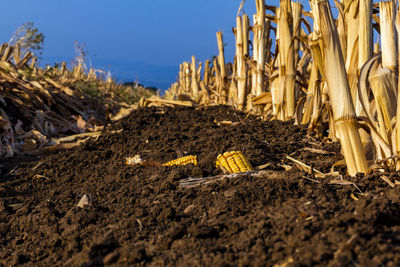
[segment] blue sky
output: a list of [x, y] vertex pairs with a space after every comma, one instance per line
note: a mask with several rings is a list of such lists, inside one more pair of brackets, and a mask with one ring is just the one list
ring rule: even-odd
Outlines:
[[[202, 61], [217, 54], [216, 32], [221, 30], [224, 34], [224, 40], [227, 44], [226, 51], [228, 61], [232, 61], [234, 52], [234, 38], [231, 29], [235, 24], [235, 17], [241, 0], [84, 0], [19, 0], [2, 2], [2, 26], [0, 30], [0, 42], [7, 42], [16, 28], [26, 22], [32, 21], [46, 37], [42, 63], [50, 64], [64, 60], [68, 62], [75, 56], [74, 41], [84, 44], [94, 67], [106, 70], [110, 69], [116, 80], [125, 81], [138, 79], [142, 83], [149, 86], [154, 85], [164, 89], [174, 82], [181, 62], [190, 59], [192, 55], [196, 55]], [[252, 15], [255, 11], [255, 0], [247, 0], [245, 6], [246, 13]]]

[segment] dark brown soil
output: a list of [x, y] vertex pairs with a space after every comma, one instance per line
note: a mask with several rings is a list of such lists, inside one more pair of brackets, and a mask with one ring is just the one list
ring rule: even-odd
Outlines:
[[[107, 128], [124, 130], [120, 133], [108, 133], [77, 148], [48, 155], [34, 156], [21, 155], [14, 159], [2, 162], [2, 176], [0, 184], [0, 265], [53, 266], [143, 265], [156, 266], [170, 265], [187, 266], [270, 266], [277, 264], [287, 264], [281, 266], [400, 266], [400, 187], [391, 188], [377, 175], [353, 178], [344, 177], [357, 185], [328, 184], [330, 178], [318, 179], [294, 166], [291, 170], [282, 169], [283, 164], [295, 166], [284, 158], [289, 155], [327, 173], [333, 163], [341, 159], [338, 144], [319, 142], [308, 136], [305, 128], [277, 121], [265, 122], [226, 107], [219, 106], [203, 108], [149, 109], [136, 111], [129, 117]], [[193, 188], [179, 188], [179, 180], [190, 177], [204, 177], [221, 174], [215, 167], [216, 155], [231, 150], [241, 150], [253, 166], [271, 163], [267, 168], [274, 177], [253, 178], [247, 175]], [[200, 163], [196, 166], [150, 167], [125, 165], [125, 157], [140, 154], [143, 159], [162, 163], [189, 154], [197, 155]], [[91, 204], [83, 208], [76, 207], [84, 193], [91, 197]], [[333, 152], [329, 154], [320, 154], [310, 148]], [[233, 125], [217, 125], [222, 121], [232, 121]], [[399, 176], [389, 176], [393, 182]]]

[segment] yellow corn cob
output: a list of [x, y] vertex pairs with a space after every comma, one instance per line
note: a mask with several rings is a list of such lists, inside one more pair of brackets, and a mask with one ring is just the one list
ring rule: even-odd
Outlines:
[[216, 165], [216, 167], [220, 167], [224, 172], [229, 173], [236, 173], [245, 172], [253, 170], [253, 169], [249, 162], [248, 161], [240, 151], [229, 151], [231, 152], [226, 152], [223, 154], [218, 155]]
[[220, 167], [223, 171], [227, 173], [231, 173], [233, 172], [231, 168], [230, 168], [226, 158], [221, 154], [219, 156], [218, 154], [217, 160], [216, 167]]
[[193, 155], [189, 155], [189, 156], [182, 157], [168, 162], [162, 165], [166, 166], [181, 165], [186, 165], [192, 163], [192, 164], [197, 165], [197, 156]]

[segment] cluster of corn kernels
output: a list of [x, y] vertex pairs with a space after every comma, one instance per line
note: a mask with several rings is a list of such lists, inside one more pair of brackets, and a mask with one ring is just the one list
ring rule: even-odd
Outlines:
[[197, 165], [197, 156], [193, 155], [189, 155], [189, 156], [182, 157], [168, 162], [162, 165], [166, 166], [181, 165], [186, 165], [192, 163], [192, 164]]
[[216, 165], [216, 167], [220, 167], [225, 173], [236, 173], [245, 172], [253, 170], [253, 169], [249, 162], [248, 161], [240, 151], [229, 151], [231, 152], [226, 152], [223, 154], [218, 155]]

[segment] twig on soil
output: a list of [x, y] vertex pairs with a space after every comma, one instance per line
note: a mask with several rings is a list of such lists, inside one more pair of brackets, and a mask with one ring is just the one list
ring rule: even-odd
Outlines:
[[[92, 137], [97, 137], [99, 136], [104, 132], [100, 131], [96, 131], [98, 132], [93, 132], [77, 134], [72, 135], [52, 140], [56, 143], [72, 142], [76, 140], [81, 138]], [[123, 129], [119, 129], [121, 130], [110, 131], [111, 134], [123, 132]]]
[[286, 156], [286, 158], [296, 163], [300, 169], [304, 170], [305, 171], [310, 174], [315, 173], [315, 177], [320, 178], [324, 178], [327, 176], [320, 171], [304, 163], [289, 156]]
[[302, 150], [306, 151], [310, 151], [309, 152], [318, 154], [327, 155], [333, 155], [336, 153], [324, 150], [318, 149], [307, 147], [306, 147]]
[[14, 204], [9, 204], [8, 206], [12, 208], [13, 210], [17, 210], [23, 207], [24, 205], [24, 203], [16, 203]]
[[184, 179], [180, 180], [179, 185], [179, 187], [185, 188], [189, 188], [198, 186], [200, 185], [212, 183], [226, 178], [227, 179], [240, 178], [238, 177], [248, 176], [256, 178], [260, 178], [264, 176], [269, 179], [279, 179], [280, 177], [279, 172], [275, 171], [267, 170], [262, 170], [260, 171], [252, 171], [240, 173], [225, 174], [221, 175], [213, 176], [198, 178], [191, 177]]
[[360, 193], [361, 195], [365, 195], [364, 194], [354, 182], [352, 182], [345, 180], [344, 180], [333, 179], [329, 181], [329, 184], [344, 185], [351, 185], [355, 187]]
[[143, 226], [140, 220], [136, 218], [136, 220], [139, 225], [139, 232], [141, 232], [143, 228]]
[[46, 161], [42, 161], [40, 162], [33, 167], [32, 170], [35, 170], [45, 162]]
[[255, 170], [261, 170], [266, 168], [272, 164], [273, 163], [268, 163], [264, 164], [254, 167]]
[[46, 180], [50, 180], [51, 179], [47, 177], [42, 175], [36, 174], [35, 174], [32, 179], [32, 181], [36, 179], [38, 179], [42, 178]]
[[390, 186], [393, 188], [395, 187], [395, 184], [394, 183], [390, 181], [388, 177], [384, 175], [380, 176], [380, 178], [384, 181]]
[[14, 175], [14, 173], [17, 169], [17, 166], [15, 167], [7, 173], [10, 175]]

